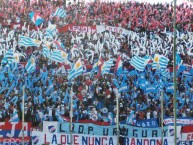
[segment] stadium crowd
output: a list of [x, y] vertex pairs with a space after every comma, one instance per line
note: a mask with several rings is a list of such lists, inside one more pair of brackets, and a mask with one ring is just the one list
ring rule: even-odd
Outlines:
[[[20, 2], [8, 1], [3, 1], [0, 8], [1, 14], [1, 36], [0, 40], [2, 53], [0, 57], [1, 66], [0, 77], [0, 121], [10, 120], [16, 113], [21, 121], [23, 86], [25, 86], [25, 121], [33, 122], [33, 125], [38, 125], [42, 120], [68, 121], [70, 117], [70, 98], [72, 95], [73, 109], [73, 121], [88, 120], [108, 122], [114, 125], [116, 114], [116, 95], [119, 95], [119, 118], [122, 123], [134, 125], [136, 120], [150, 119], [151, 118], [159, 119], [161, 111], [161, 99], [160, 90], [164, 90], [164, 117], [173, 117], [173, 90], [170, 88], [173, 81], [173, 71], [171, 68], [173, 65], [173, 6], [169, 4], [153, 4], [132, 2], [124, 3], [102, 3], [98, 2], [83, 4], [73, 4], [63, 8], [67, 11], [65, 18], [56, 17], [52, 15], [58, 7], [64, 7], [62, 2], [39, 1], [39, 3], [30, 4], [26, 1]], [[193, 7], [183, 4], [177, 7], [177, 52], [178, 56], [177, 89], [177, 104], [178, 108], [177, 117], [193, 117], [193, 71], [192, 67], [193, 47], [193, 35], [192, 31], [193, 27]], [[64, 33], [60, 33], [56, 32], [56, 39], [64, 44], [64, 50], [68, 55], [68, 60], [63, 63], [56, 62], [48, 58], [42, 50], [44, 45], [29, 47], [19, 46], [19, 35], [27, 35], [32, 36], [35, 30], [44, 32], [49, 25], [49, 22], [59, 27], [69, 24], [90, 26], [95, 25], [104, 25], [120, 27], [129, 30], [129, 35], [123, 35], [107, 31], [101, 33], [95, 34], [68, 31]], [[163, 55], [169, 59], [167, 67], [168, 74], [164, 75], [158, 70], [152, 68], [152, 62], [155, 54]], [[84, 73], [71, 81], [68, 80], [68, 72], [66, 66], [71, 67], [80, 58], [84, 67]], [[147, 56], [151, 59], [143, 71], [136, 70], [130, 62], [135, 55], [142, 57]], [[14, 65], [2, 62], [5, 55], [9, 50], [7, 49], [11, 49], [19, 54], [20, 58], [19, 62], [16, 67]], [[40, 14], [45, 21], [39, 28], [31, 21], [28, 15], [32, 11]], [[114, 65], [109, 73], [102, 75], [100, 69], [103, 63], [110, 59], [114, 59]], [[36, 68], [34, 72], [30, 73], [26, 70], [25, 66], [31, 56], [35, 57]], [[123, 70], [120, 76], [114, 74], [115, 64], [119, 55], [123, 63]], [[115, 78], [120, 86], [124, 81], [127, 85], [127, 89], [119, 94], [115, 84]], [[142, 85], [148, 83], [145, 87], [154, 86], [154, 90], [148, 93]], [[55, 45], [51, 43], [53, 40], [47, 39], [50, 43], [50, 51], [57, 49]], [[12, 24], [23, 24], [22, 29], [17, 28], [12, 28]], [[97, 69], [94, 71], [94, 64], [97, 64]], [[28, 34], [28, 24], [30, 28], [30, 32]], [[10, 33], [12, 29], [14, 29], [14, 34]], [[10, 41], [7, 39], [11, 37]], [[42, 38], [36, 37], [40, 40]]]

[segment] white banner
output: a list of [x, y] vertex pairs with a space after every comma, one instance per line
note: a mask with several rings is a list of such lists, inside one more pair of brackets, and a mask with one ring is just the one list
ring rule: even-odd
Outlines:
[[100, 33], [106, 31], [106, 30], [112, 32], [118, 33], [122, 35], [128, 35], [129, 34], [129, 30], [124, 29], [120, 27], [116, 27], [104, 25], [96, 25], [96, 29], [97, 33]]
[[[193, 119], [189, 118], [190, 119], [186, 118], [188, 119], [180, 118], [182, 119], [176, 119], [177, 123], [177, 124], [182, 126], [183, 125], [193, 125]], [[164, 122], [165, 125], [174, 125], [174, 118], [165, 118], [163, 122]]]
[[182, 141], [193, 141], [193, 132], [189, 132], [191, 133], [182, 133]]
[[[48, 133], [36, 131], [32, 131], [32, 144], [35, 145], [47, 144], [52, 145], [56, 145], [60, 144], [65, 145], [70, 145], [71, 139], [70, 141], [70, 136], [69, 134], [55, 133]], [[75, 145], [116, 145], [116, 137], [108, 136], [97, 136], [83, 135], [73, 134], [72, 139], [72, 144]]]
[[164, 137], [163, 140], [163, 144], [162, 144], [162, 140], [159, 136], [159, 138], [125, 138], [124, 143], [124, 145], [173, 145], [175, 144], [174, 142], [174, 138], [172, 137], [168, 138], [170, 137]]
[[58, 123], [60, 122], [54, 121], [43, 121], [43, 132], [50, 133], [55, 133], [59, 132], [58, 126], [60, 125]]
[[[56, 145], [60, 144], [65, 145], [69, 145], [71, 141], [70, 139], [70, 135], [69, 134], [55, 133], [47, 133], [36, 131], [32, 131], [32, 144], [36, 145], [43, 144]], [[72, 144], [75, 145], [117, 145], [117, 140], [116, 136], [98, 136], [72, 134]], [[162, 145], [162, 139], [161, 137], [157, 138], [131, 138], [125, 137], [122, 141], [122, 145]], [[163, 145], [174, 145], [174, 137], [164, 137], [163, 140]], [[180, 141], [179, 139], [178, 141]]]

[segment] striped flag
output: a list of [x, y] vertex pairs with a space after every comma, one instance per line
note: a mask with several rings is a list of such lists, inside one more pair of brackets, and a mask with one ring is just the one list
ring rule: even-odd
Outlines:
[[91, 72], [94, 72], [92, 73], [97, 72], [98, 72], [98, 65], [99, 61], [95, 62], [92, 68]]
[[6, 64], [19, 63], [19, 55], [17, 53], [13, 53], [13, 50], [9, 49], [5, 54], [2, 60], [1, 64]]
[[35, 58], [33, 57], [31, 57], [28, 61], [25, 67], [26, 71], [29, 73], [31, 73], [35, 71], [36, 69]]
[[53, 16], [57, 16], [61, 18], [67, 17], [66, 16], [66, 10], [59, 8], [57, 8], [54, 14], [53, 15]]
[[13, 50], [9, 49], [5, 54], [2, 60], [1, 64], [7, 64], [8, 62], [8, 64], [12, 63], [14, 52], [13, 54]]
[[71, 71], [69, 71], [68, 78], [68, 80], [71, 80], [77, 77], [83, 73], [83, 67], [80, 57], [75, 64]]
[[11, 118], [10, 118], [9, 122], [19, 122], [19, 118], [17, 112], [13, 113], [13, 114]]
[[47, 37], [51, 37], [55, 36], [57, 31], [56, 26], [57, 25], [49, 23], [47, 29], [46, 27], [46, 31], [45, 36]]
[[50, 52], [50, 57], [49, 58], [54, 61], [59, 62], [61, 62], [62, 63], [63, 61], [64, 63], [67, 58], [67, 53], [66, 53], [63, 51], [54, 49], [54, 50]]
[[42, 51], [44, 57], [46, 57], [54, 61], [62, 63], [68, 63], [68, 54], [65, 52], [64, 51], [55, 49], [51, 51], [49, 46], [47, 45], [43, 45], [43, 50], [42, 48], [43, 53]]
[[170, 75], [170, 73], [168, 69], [166, 68], [167, 69], [162, 69], [161, 67], [160, 73], [161, 71], [161, 75], [165, 77], [169, 77]]
[[130, 63], [136, 70], [140, 71], [144, 71], [144, 70], [150, 59], [148, 57], [144, 57], [144, 58], [138, 56], [134, 56], [134, 58], [133, 56], [130, 62]]
[[155, 55], [153, 60], [152, 69], [166, 69], [169, 61], [169, 59], [162, 55], [156, 54]]
[[119, 76], [123, 71], [123, 66], [122, 61], [120, 56], [118, 56], [115, 66], [115, 70], [114, 71], [115, 75]]
[[70, 122], [68, 121], [70, 120], [65, 117], [61, 116], [61, 113], [60, 115], [57, 111], [55, 115], [58, 121], [58, 122], [62, 123], [63, 122]]
[[104, 74], [108, 74], [109, 73], [111, 68], [114, 64], [114, 61], [111, 59], [103, 63], [102, 67], [101, 68], [101, 74], [103, 75]]
[[20, 36], [20, 38], [19, 42], [18, 42], [20, 46], [26, 46], [24, 47], [34, 46], [39, 47], [41, 45], [41, 41], [40, 41], [36, 39], [31, 38], [24, 36]]
[[51, 51], [49, 46], [44, 44], [43, 47], [42, 52], [43, 56], [49, 58], [50, 56], [50, 51]]

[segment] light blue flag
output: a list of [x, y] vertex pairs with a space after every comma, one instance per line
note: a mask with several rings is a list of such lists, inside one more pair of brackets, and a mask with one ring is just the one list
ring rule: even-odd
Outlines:
[[20, 36], [20, 38], [18, 42], [19, 45], [22, 46], [29, 47], [30, 46], [34, 46], [39, 47], [41, 45], [41, 41], [40, 41], [36, 39], [31, 38], [24, 36]]
[[10, 119], [9, 122], [19, 122], [19, 118], [17, 112], [15, 112]]
[[91, 71], [92, 73], [97, 72], [98, 72], [98, 66], [99, 60], [96, 62], [95, 62], [93, 66]]
[[65, 10], [61, 8], [57, 8], [54, 14], [53, 15], [53, 16], [57, 16], [61, 18], [65, 18], [66, 16], [66, 10]]
[[63, 123], [61, 122], [66, 122], [69, 121], [64, 118], [65, 117], [60, 116], [62, 115], [58, 112], [57, 111], [55, 115], [58, 121], [58, 122]]
[[43, 56], [48, 58], [56, 62], [58, 62], [63, 63], [68, 62], [68, 54], [62, 50], [56, 49], [55, 49], [51, 51], [49, 46], [47, 45], [43, 45], [43, 53], [42, 51]]
[[[8, 67], [9, 70], [10, 68], [12, 72], [12, 69], [16, 69], [15, 66], [16, 64], [17, 66], [18, 61], [19, 63], [19, 58], [18, 54], [13, 52], [14, 51], [10, 49], [8, 50], [7, 51], [4, 56], [1, 62], [1, 64], [6, 65], [4, 64], [8, 64], [7, 68]], [[12, 66], [10, 65], [13, 63], [17, 63], [15, 64]]]
[[55, 36], [57, 31], [56, 26], [55, 24], [51, 24], [49, 21], [48, 28], [47, 26], [45, 36], [50, 37], [51, 37], [51, 38]]
[[179, 54], [177, 52], [176, 57], [176, 66], [178, 66], [178, 67], [182, 64], [182, 60]]
[[136, 75], [137, 77], [138, 73], [136, 70], [131, 70], [133, 71], [130, 71], [127, 75], [131, 77], [131, 76], [135, 76]]
[[103, 63], [103, 65], [101, 67], [101, 73], [102, 75], [107, 74], [111, 73], [110, 72], [111, 67], [114, 65], [114, 60], [111, 59]]
[[16, 105], [18, 100], [18, 96], [15, 96], [9, 101], [15, 104], [13, 105]]
[[156, 93], [157, 92], [155, 86], [154, 85], [150, 85], [146, 87], [145, 91], [146, 95], [148, 93]]
[[119, 84], [116, 78], [114, 78], [113, 81], [114, 84], [117, 89], [119, 89]]
[[83, 66], [80, 58], [79, 58], [72, 69], [69, 71], [68, 76], [68, 80], [70, 80], [74, 79], [83, 73]]
[[134, 58], [133, 56], [130, 62], [130, 63], [136, 70], [140, 71], [144, 71], [144, 70], [150, 59], [148, 57], [144, 57], [144, 58], [138, 56], [134, 56]]
[[119, 89], [119, 93], [129, 90], [128, 89], [127, 83], [123, 80], [121, 84]]
[[50, 95], [51, 93], [54, 89], [54, 85], [52, 84], [47, 88], [46, 93], [46, 95]]
[[173, 93], [174, 89], [174, 84], [172, 83], [170, 83], [167, 85], [166, 92]]
[[135, 111], [134, 113], [133, 109], [127, 118], [126, 124], [131, 125], [135, 124], [134, 123], [135, 118], [136, 119], [135, 115]]
[[35, 57], [34, 59], [33, 55], [28, 61], [25, 67], [25, 68], [28, 73], [31, 73], [35, 71], [36, 69]]
[[166, 69], [169, 61], [169, 59], [162, 55], [156, 54], [155, 55], [153, 60], [152, 69]]

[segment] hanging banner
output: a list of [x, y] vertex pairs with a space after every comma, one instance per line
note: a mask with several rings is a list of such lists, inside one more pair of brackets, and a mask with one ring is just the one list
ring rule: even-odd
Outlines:
[[129, 30], [124, 29], [120, 27], [116, 27], [104, 25], [95, 25], [91, 26], [77, 25], [70, 24], [66, 25], [60, 28], [58, 28], [59, 33], [64, 33], [68, 31], [77, 32], [84, 32], [88, 33], [93, 34], [96, 32], [97, 33], [101, 33], [105, 31], [107, 31], [121, 34], [122, 35], [127, 35], [129, 34]]
[[[177, 125], [181, 126], [188, 125], [193, 125], [193, 119], [191, 118], [179, 118], [175, 121], [177, 121]], [[173, 126], [174, 124], [174, 118], [164, 118], [164, 121], [163, 121], [165, 125], [169, 125]]]
[[91, 26], [77, 25], [69, 24], [67, 25], [66, 25], [58, 29], [59, 33], [66, 32], [66, 31], [79, 32], [84, 32], [94, 34], [96, 31], [96, 25]]
[[[87, 123], [88, 124], [73, 123], [73, 133], [78, 134], [98, 135], [109, 136], [116, 136], [117, 134], [117, 129], [116, 125], [108, 126], [101, 126], [93, 124]], [[161, 128], [145, 128], [137, 127], [126, 125], [121, 124], [120, 126], [120, 130], [124, 136], [133, 137], [161, 137]], [[69, 128], [70, 124], [71, 123], [60, 123], [59, 126], [59, 132], [65, 133], [69, 134], [70, 132]], [[168, 135], [168, 127], [164, 127], [163, 129], [163, 133], [164, 137], [167, 137]]]
[[[22, 122], [0, 122], [0, 145], [13, 144], [20, 144], [22, 143]], [[30, 138], [31, 124], [26, 122], [23, 124], [24, 126], [24, 137], [25, 145], [29, 144]]]
[[54, 133], [55, 133], [59, 132], [58, 127], [58, 123], [60, 122], [54, 121], [43, 121], [43, 132]]
[[[32, 131], [32, 144], [35, 145], [45, 144], [54, 145], [62, 144], [63, 145], [69, 145], [71, 141], [70, 136], [70, 134], [54, 133], [47, 133], [36, 131]], [[73, 134], [72, 137], [72, 144], [75, 145], [109, 145], [116, 145], [117, 142], [116, 137], [108, 136], [93, 136], [87, 135]]]
[[[15, 138], [22, 137], [22, 122], [0, 122], [0, 138]], [[24, 135], [25, 137], [29, 137], [30, 135], [31, 125], [29, 123], [25, 122], [24, 125]]]
[[182, 140], [184, 142], [189, 142], [187, 143], [192, 142], [193, 144], [193, 125], [191, 126], [183, 126], [181, 130]]
[[124, 138], [124, 145], [170, 145], [175, 145], [174, 140], [174, 138], [164, 137], [163, 140], [163, 144], [162, 143], [162, 138]]
[[157, 119], [147, 119], [143, 120], [137, 120], [136, 122], [136, 126], [140, 127], [144, 127], [151, 128], [158, 127], [158, 123]]
[[[22, 138], [22, 137], [18, 138], [0, 138], [0, 145], [21, 145], [23, 141]], [[30, 145], [29, 140], [30, 142], [30, 137], [24, 137], [24, 145]]]

